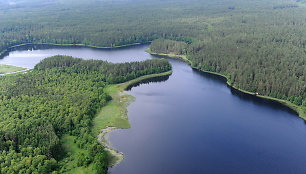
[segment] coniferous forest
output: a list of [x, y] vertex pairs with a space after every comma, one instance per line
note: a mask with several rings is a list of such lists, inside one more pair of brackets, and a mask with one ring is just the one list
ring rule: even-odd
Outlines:
[[[14, 46], [24, 44], [70, 44], [101, 47], [110, 47], [123, 46], [138, 43], [151, 43], [151, 52], [170, 54], [186, 55], [193, 67], [226, 75], [233, 86], [263, 95], [286, 100], [303, 107], [306, 114], [306, 0], [156, 0], [53, 0], [0, 0], [0, 54], [4, 53]], [[80, 161], [79, 166], [93, 164], [98, 173], [105, 173], [107, 169], [107, 156], [103, 148], [97, 142], [90, 129], [94, 115], [112, 98], [102, 91], [106, 85], [124, 82], [144, 75], [168, 71], [172, 68], [167, 61], [155, 59], [141, 62], [115, 64], [96, 60], [85, 60], [62, 56], [56, 56], [44, 60], [28, 73], [0, 77], [0, 173], [49, 173], [53, 171], [63, 172], [61, 161], [63, 149], [60, 140], [64, 134], [77, 136], [76, 143], [91, 155]]]
[[280, 99], [287, 100], [297, 105], [306, 105], [305, 100], [306, 95], [305, 91], [306, 87], [306, 77], [305, 54], [301, 49], [300, 56], [296, 57], [292, 57], [299, 51], [297, 49], [294, 53], [290, 50], [291, 54], [285, 54], [282, 49], [277, 48], [280, 52], [275, 51], [270, 45], [260, 50], [265, 52], [265, 55], [259, 52], [258, 48], [239, 43], [232, 45], [228, 43], [229, 47], [226, 47], [223, 42], [215, 43], [211, 43], [220, 45], [219, 51], [215, 51], [214, 48], [204, 42], [200, 42], [193, 44], [187, 44], [184, 42], [160, 39], [151, 42], [151, 51], [166, 54], [188, 55], [188, 59], [192, 62], [192, 67], [199, 69], [212, 72], [216, 72], [225, 75], [233, 86], [255, 93]]
[[88, 45], [102, 47], [110, 47], [140, 43], [147, 43], [159, 38], [180, 42], [173, 45], [163, 42], [156, 42], [152, 45], [153, 51], [165, 52], [166, 48], [179, 54], [187, 54], [195, 67], [224, 74], [228, 77], [234, 86], [250, 91], [273, 97], [287, 100], [298, 105], [305, 105], [306, 76], [305, 55], [306, 18], [305, 1], [297, 0], [259, 0], [255, 1], [247, 0], [214, 1], [200, 0], [185, 1], [181, 0], [170, 1], [122, 0], [109, 1], [105, 0], [77, 1], [62, 0], [52, 1], [35, 1], [19, 0], [12, 4], [5, 0], [1, 0], [0, 27], [0, 50], [4, 51], [15, 45], [27, 43], [74, 44]]
[[76, 136], [75, 141], [79, 147], [88, 151], [88, 156], [79, 157], [78, 166], [87, 166], [92, 163], [97, 173], [106, 173], [108, 166], [107, 155], [91, 131], [92, 119], [97, 113], [112, 97], [102, 91], [107, 84], [112, 84], [121, 83], [145, 75], [169, 71], [171, 66], [166, 59], [154, 59], [141, 62], [136, 62], [115, 64], [97, 60], [85, 60], [64, 56], [55, 56], [43, 60], [30, 72], [23, 74], [0, 77], [0, 152], [0, 173], [51, 173], [52, 171], [65, 172], [62, 168], [64, 164], [61, 160], [65, 155], [60, 141], [61, 137], [65, 134]]

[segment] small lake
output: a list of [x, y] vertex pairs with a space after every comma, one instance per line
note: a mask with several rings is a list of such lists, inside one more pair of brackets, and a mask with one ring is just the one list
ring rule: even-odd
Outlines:
[[[173, 67], [173, 74], [168, 78], [156, 79], [150, 83], [139, 84], [128, 92], [137, 99], [128, 108], [128, 114], [132, 129], [122, 130], [115, 130], [107, 135], [113, 147], [124, 153], [125, 157], [124, 161], [110, 170], [112, 174], [154, 174], [161, 173], [170, 174], [201, 173], [216, 174], [266, 174], [306, 174], [306, 126], [304, 121], [284, 107], [277, 104], [232, 91], [220, 78], [193, 70], [190, 66], [182, 61], [174, 59], [168, 59]], [[7, 64], [31, 68], [42, 59], [54, 55], [62, 54], [87, 59], [100, 59], [115, 62], [139, 61], [155, 57], [145, 52], [147, 45], [142, 45], [125, 48], [115, 49], [98, 49], [74, 47], [52, 47], [34, 46], [22, 47], [12, 51], [0, 59], [0, 64]]]

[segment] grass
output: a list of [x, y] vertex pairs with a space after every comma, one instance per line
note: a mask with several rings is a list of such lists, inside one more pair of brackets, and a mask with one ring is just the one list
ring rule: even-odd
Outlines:
[[24, 70], [27, 68], [18, 67], [10, 65], [0, 65], [0, 74], [4, 74], [20, 71]]
[[[226, 78], [227, 82], [227, 85], [230, 87], [240, 91], [241, 92], [252, 95], [256, 95], [258, 97], [263, 98], [268, 100], [272, 100], [282, 104], [290, 108], [295, 111], [298, 115], [300, 117], [306, 121], [306, 107], [304, 106], [299, 106], [292, 103], [286, 100], [283, 100], [267, 96], [261, 95], [257, 95], [253, 92], [250, 92], [236, 87], [231, 84], [228, 78], [224, 75], [219, 73], [208, 71], [207, 71], [194, 67], [191, 68], [197, 69], [203, 72], [213, 74]], [[190, 65], [192, 65], [192, 63], [189, 59], [188, 60], [186, 55], [165, 54], [161, 53], [156, 53], [151, 51], [149, 47], [146, 51], [151, 54], [154, 55], [164, 56], [172, 58], [176, 58], [181, 59], [188, 63]]]
[[74, 142], [75, 136], [65, 135], [61, 138], [61, 141], [64, 149], [68, 156], [69, 157], [65, 158], [64, 159], [65, 166], [64, 167], [66, 172], [63, 173], [72, 174], [86, 174], [95, 173], [94, 168], [93, 170], [93, 165], [89, 165], [88, 167], [78, 167], [77, 165], [78, 155], [81, 151], [82, 152], [87, 155], [87, 151], [84, 149], [79, 148]]
[[124, 83], [112, 85], [107, 86], [104, 90], [107, 93], [112, 97], [112, 99], [107, 105], [103, 107], [99, 114], [94, 118], [92, 132], [93, 130], [94, 135], [98, 135], [101, 131], [101, 129], [104, 129], [108, 127], [115, 127], [119, 128], [124, 129], [130, 128], [130, 125], [128, 121], [127, 112], [127, 107], [133, 100], [134, 102], [134, 97], [123, 91], [127, 88], [127, 87], [131, 85], [139, 82], [145, 79], [153, 78], [154, 77], [170, 75], [173, 71], [168, 71], [168, 72], [157, 74], [153, 74], [142, 76], [133, 80]]
[[[131, 128], [127, 116], [127, 107], [133, 100], [134, 102], [134, 97], [130, 95], [124, 91], [127, 87], [135, 83], [137, 83], [145, 79], [153, 78], [154, 77], [170, 75], [173, 71], [168, 71], [168, 72], [157, 74], [146, 75], [130, 81], [124, 83], [106, 86], [104, 89], [105, 92], [112, 96], [112, 100], [108, 102], [96, 116], [93, 121], [92, 133], [97, 136], [102, 132], [100, 131], [109, 127], [113, 127], [123, 129]], [[65, 164], [65, 173], [70, 174], [84, 174], [95, 173], [94, 169], [92, 164], [87, 167], [77, 167], [78, 154], [81, 152], [86, 155], [87, 151], [78, 147], [76, 143], [74, 143], [75, 136], [65, 135], [61, 138], [61, 141], [64, 149], [68, 156], [61, 161]], [[107, 143], [102, 136], [102, 143], [105, 147], [109, 154], [109, 161], [110, 167], [118, 163], [123, 159], [123, 155], [115, 150], [107, 146]]]
[[130, 128], [130, 125], [128, 121], [126, 108], [131, 101], [133, 101], [133, 97], [129, 95], [125, 94], [122, 95], [121, 92], [124, 90], [118, 85], [109, 85], [103, 90], [107, 93], [111, 96], [112, 96], [112, 100], [105, 106], [104, 106], [99, 114], [94, 118], [92, 132], [93, 130], [94, 135], [98, 135], [100, 133], [101, 129], [104, 129], [108, 127], [126, 128], [124, 129]]

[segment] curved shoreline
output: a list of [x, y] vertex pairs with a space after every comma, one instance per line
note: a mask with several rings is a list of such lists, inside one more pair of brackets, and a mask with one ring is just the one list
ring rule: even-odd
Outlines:
[[25, 70], [16, 71], [2, 74], [0, 74], [0, 76], [9, 75], [23, 72], [26, 73], [28, 73], [26, 72], [32, 69], [23, 69]]
[[146, 44], [148, 44], [152, 42], [150, 41], [146, 43], [136, 43], [123, 45], [111, 47], [101, 47], [92, 45], [78, 44], [63, 44], [45, 43], [25, 43], [12, 46], [11, 46], [0, 52], [0, 58], [7, 53], [11, 51], [11, 49], [12, 49], [24, 46], [35, 45], [53, 46], [64, 46], [62, 47], [69, 46], [74, 46], [88, 48], [105, 49], [115, 49], [134, 46]]
[[111, 145], [110, 141], [106, 138], [105, 139], [105, 135], [114, 130], [118, 129], [120, 128], [114, 127], [108, 127], [106, 128], [101, 130], [100, 134], [97, 136], [98, 140], [98, 142], [102, 144], [103, 145], [105, 150], [109, 152], [115, 159], [115, 162], [110, 165], [111, 167], [115, 166], [121, 162], [123, 161], [124, 157], [123, 153], [118, 151], [114, 148]]
[[25, 72], [31, 69], [27, 68], [25, 68], [12, 65], [2, 64], [0, 64], [1, 67], [2, 65], [11, 67], [15, 69], [19, 69], [18, 70], [10, 71], [4, 73], [0, 73], [0, 76], [8, 75], [22, 72]]
[[[106, 134], [107, 134], [112, 131], [118, 129], [128, 129], [123, 127], [119, 127], [107, 126], [107, 127], [100, 129], [100, 131], [97, 137], [98, 142], [100, 142], [111, 155], [116, 158], [114, 162], [110, 164], [110, 168], [120, 163], [124, 158], [124, 153], [120, 152], [111, 146], [111, 144], [109, 140], [105, 138]], [[51, 46], [62, 46], [64, 47], [75, 46], [87, 48], [106, 49], [116, 49], [147, 44], [145, 43], [137, 43], [131, 44], [112, 47], [101, 47], [89, 45], [79, 44], [58, 44], [38, 43], [40, 44], [34, 43], [26, 43], [17, 45], [8, 48], [0, 53], [0, 58], [5, 54], [13, 50], [10, 49], [12, 49], [24, 46], [34, 45]], [[131, 95], [127, 94], [125, 90], [130, 86], [134, 84], [136, 84], [144, 80], [157, 77], [169, 76], [172, 74], [172, 70], [162, 73], [145, 75], [129, 81], [120, 84], [116, 84], [114, 85], [118, 87], [118, 92], [122, 95], [126, 95], [132, 97]], [[19, 73], [24, 72], [31, 70], [32, 69], [25, 69], [25, 70], [13, 72], [5, 74], [1, 74], [3, 75], [7, 75]], [[121, 113], [123, 118], [126, 119], [128, 118], [126, 111], [125, 113]], [[127, 104], [125, 108], [132, 102], [131, 100], [126, 102], [128, 103]]]
[[[127, 129], [123, 127], [119, 127], [111, 126], [111, 125], [101, 129], [99, 134], [97, 135], [97, 139], [105, 148], [112, 156], [112, 157], [116, 159], [110, 164], [110, 167], [113, 167], [122, 162], [124, 158], [124, 154], [113, 147], [112, 147], [110, 142], [109, 139], [105, 138], [106, 135], [112, 131], [118, 129]], [[125, 91], [130, 86], [134, 84], [136, 84], [144, 80], [153, 78], [158, 77], [169, 76], [172, 74], [172, 70], [165, 72], [156, 74], [152, 74], [139, 77], [135, 79], [119, 84], [113, 85], [117, 87], [116, 89], [120, 96], [133, 97]], [[127, 111], [127, 107], [132, 101], [133, 100], [128, 100], [124, 106], [125, 111], [127, 112], [121, 112], [121, 115], [122, 119], [128, 119]], [[113, 97], [117, 100], [118, 98]], [[121, 99], [120, 102], [118, 103], [121, 103]]]
[[227, 86], [231, 89], [241, 93], [249, 95], [263, 99], [271, 101], [276, 102], [289, 109], [294, 112], [294, 113], [305, 121], [306, 121], [306, 115], [303, 111], [302, 106], [299, 106], [292, 103], [286, 100], [279, 99], [267, 96], [261, 95], [255, 94], [257, 93], [247, 91], [236, 87], [231, 84], [226, 76], [222, 74], [214, 72], [204, 70], [196, 68], [191, 65], [191, 61], [187, 59], [186, 55], [181, 55], [157, 53], [151, 51], [150, 48], [146, 50], [149, 54], [158, 56], [162, 56], [172, 58], [176, 58], [184, 61], [190, 65], [192, 69], [200, 71], [206, 73], [218, 76], [218, 77], [223, 78], [226, 82]]

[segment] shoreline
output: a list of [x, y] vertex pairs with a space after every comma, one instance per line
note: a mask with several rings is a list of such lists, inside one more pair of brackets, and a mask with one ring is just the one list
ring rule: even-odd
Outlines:
[[179, 59], [182, 60], [191, 66], [191, 61], [187, 59], [187, 56], [186, 55], [182, 55], [170, 54], [158, 53], [152, 52], [150, 48], [149, 47], [146, 51], [145, 49], [146, 52], [152, 55], [158, 56], [162, 56], [166, 57]]
[[[122, 106], [125, 111], [121, 111], [121, 119], [122, 119], [128, 122], [127, 107], [128, 107], [130, 103], [134, 101], [135, 98], [129, 94], [126, 90], [129, 86], [140, 82], [144, 80], [153, 78], [158, 77], [169, 76], [172, 74], [172, 70], [165, 72], [156, 74], [152, 74], [139, 77], [135, 79], [119, 84], [109, 85], [109, 87], [113, 87], [116, 88], [115, 94], [111, 95], [113, 99], [109, 102], [116, 102], [112, 100], [117, 100], [117, 104], [118, 103], [122, 104], [124, 106]], [[100, 131], [97, 137], [98, 142], [104, 146], [106, 151], [107, 150], [110, 154], [112, 159], [111, 159], [109, 167], [113, 167], [117, 165], [124, 160], [124, 154], [113, 147], [112, 146], [110, 141], [107, 137], [106, 139], [107, 134], [114, 130], [122, 129], [126, 129], [130, 128], [129, 122], [127, 126], [113, 126], [109, 121], [107, 126], [105, 127], [100, 128]], [[101, 109], [101, 113], [104, 109], [104, 107]], [[122, 100], [122, 99], [126, 99], [127, 100]], [[109, 105], [104, 106], [106, 107]], [[113, 96], [116, 95], [118, 96]]]
[[[107, 126], [101, 129], [100, 127], [100, 133], [96, 136], [99, 143], [104, 146], [105, 150], [111, 155], [110, 157], [112, 158], [109, 167], [113, 167], [117, 165], [121, 162], [122, 162], [124, 158], [124, 154], [121, 152], [112, 147], [110, 142], [105, 136], [109, 133], [114, 130], [121, 129], [126, 129], [130, 128], [129, 122], [128, 125], [123, 127], [117, 126], [119, 127], [111, 126]], [[120, 84], [108, 85], [111, 86], [116, 86], [117, 90], [118, 94], [119, 92], [120, 97], [125, 97], [130, 98], [125, 102], [119, 101], [126, 104], [123, 108], [127, 111], [125, 112], [121, 112], [122, 116], [122, 119], [126, 120], [128, 122], [127, 110], [127, 106], [134, 100], [134, 97], [127, 93], [126, 90], [130, 85], [136, 84], [144, 80], [157, 77], [169, 76], [172, 74], [172, 70], [162, 73], [145, 75], [129, 81]], [[13, 46], [12, 46], [1, 52], [0, 53], [0, 58], [5, 54], [11, 51], [10, 49], [16, 48], [29, 45], [35, 45], [58, 46], [75, 46], [87, 48], [106, 49], [117, 49], [127, 47], [142, 45], [147, 44], [145, 43], [137, 43], [118, 46], [112, 47], [101, 47], [89, 45], [79, 44], [59, 44], [39, 43], [23, 43], [25, 44], [21, 44]], [[9, 75], [21, 73], [23, 72], [26, 73], [32, 69], [26, 68], [26, 69], [19, 71], [4, 74], [0, 74], [0, 76], [3, 75]], [[103, 110], [107, 105], [100, 109]]]
[[12, 74], [25, 71], [29, 70], [29, 68], [26, 68], [13, 65], [5, 64], [0, 64], [0, 74], [1, 76], [5, 75]]
[[23, 72], [26, 73], [30, 70], [32, 69], [25, 68], [25, 69], [18, 71], [11, 72], [2, 74], [0, 74], [0, 76], [10, 75]]
[[[128, 44], [119, 46], [109, 47], [101, 47], [92, 45], [76, 44], [61, 44], [43, 43], [26, 43], [12, 46], [6, 49], [1, 52], [0, 53], [0, 59], [2, 59], [4, 55], [12, 51], [10, 49], [16, 48], [24, 46], [32, 45], [36, 45], [53, 46], [61, 46], [65, 47], [74, 46], [86, 48], [104, 49], [117, 49], [134, 46], [142, 45], [150, 43], [150, 42], [147, 43], [140, 43]], [[0, 74], [0, 76], [4, 75], [8, 75], [23, 72], [25, 72], [32, 69], [29, 68], [25, 68], [22, 70], [8, 73]]]
[[120, 128], [114, 127], [108, 127], [106, 128], [101, 130], [100, 134], [97, 136], [98, 140], [98, 142], [104, 146], [104, 149], [110, 153], [115, 160], [113, 163], [111, 163], [110, 167], [113, 167], [117, 165], [123, 161], [124, 157], [123, 153], [121, 152], [120, 152], [113, 147], [111, 145], [110, 140], [105, 137], [106, 135], [107, 134], [114, 130], [118, 129]]
[[226, 76], [222, 74], [214, 72], [208, 71], [207, 71], [193, 67], [192, 68], [191, 62], [192, 61], [188, 60], [186, 55], [182, 55], [168, 54], [161, 53], [161, 54], [153, 52], [149, 48], [145, 51], [152, 55], [161, 56], [179, 59], [184, 61], [190, 65], [192, 69], [202, 72], [215, 75], [221, 78], [225, 79], [226, 83], [229, 88], [237, 91], [244, 94], [250, 95], [263, 99], [271, 101], [276, 102], [281, 105], [288, 108], [294, 112], [295, 112], [296, 115], [306, 121], [306, 115], [303, 111], [303, 110], [302, 106], [299, 106], [292, 103], [286, 100], [279, 99], [263, 95], [257, 94], [256, 93], [247, 91], [236, 87], [231, 84]]
[[0, 52], [0, 58], [7, 53], [10, 52], [10, 49], [16, 48], [24, 46], [33, 45], [37, 45], [54, 46], [64, 46], [62, 47], [69, 46], [75, 46], [87, 48], [105, 49], [115, 49], [127, 47], [140, 45], [147, 44], [151, 43], [152, 42], [149, 42], [145, 43], [136, 43], [123, 45], [110, 47], [103, 47], [91, 45], [79, 44], [64, 44], [46, 43], [25, 43], [12, 46], [11, 46]]

